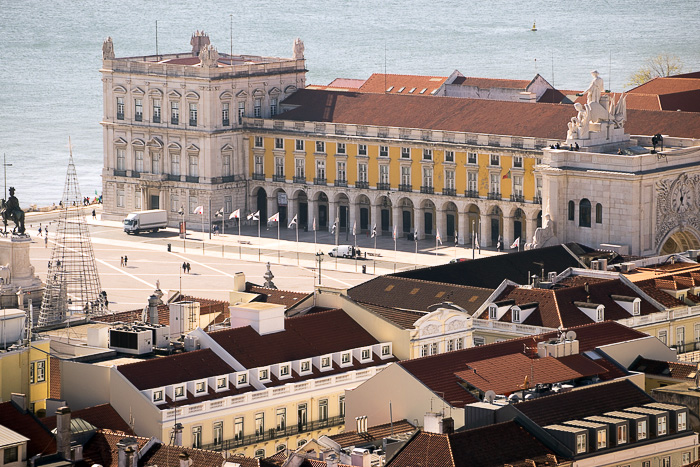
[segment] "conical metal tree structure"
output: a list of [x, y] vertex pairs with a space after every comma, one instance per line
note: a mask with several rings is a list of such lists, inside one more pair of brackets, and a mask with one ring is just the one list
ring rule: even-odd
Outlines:
[[59, 324], [74, 313], [98, 313], [104, 309], [104, 302], [100, 294], [101, 288], [89, 231], [83, 215], [83, 199], [79, 187], [71, 150], [62, 202], [63, 205], [55, 232], [55, 242], [50, 261], [38, 324], [39, 327]]

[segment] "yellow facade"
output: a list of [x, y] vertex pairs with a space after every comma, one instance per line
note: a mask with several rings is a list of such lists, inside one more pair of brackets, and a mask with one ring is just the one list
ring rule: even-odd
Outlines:
[[28, 402], [35, 412], [46, 408], [46, 400], [49, 396], [50, 376], [49, 339], [38, 341], [33, 341], [30, 346], [11, 351], [0, 353], [0, 396], [4, 402], [10, 400], [12, 393], [19, 393], [27, 395]]

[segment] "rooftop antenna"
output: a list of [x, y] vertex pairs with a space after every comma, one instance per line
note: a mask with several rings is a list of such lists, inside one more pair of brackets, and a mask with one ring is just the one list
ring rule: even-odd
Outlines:
[[484, 400], [489, 403], [492, 404], [495, 399], [496, 395], [495, 391], [491, 390], [486, 391], [486, 392], [484, 396]]
[[385, 90], [385, 94], [387, 91], [387, 49], [386, 42], [385, 40], [384, 60], [384, 78], [385, 84], [384, 88]]
[[551, 54], [552, 58], [551, 64], [552, 68], [552, 87], [555, 87], [554, 82], [554, 55], [552, 50]]
[[3, 162], [4, 174], [4, 178], [5, 192], [4, 199], [7, 199], [7, 184], [6, 179], [7, 167], [11, 167], [13, 165], [11, 164], [6, 163], [6, 156], [4, 152], [3, 154]]
[[232, 14], [230, 14], [230, 63], [233, 68], [233, 23]]
[[158, 20], [156, 20], [155, 23], [155, 35], [156, 55], [156, 62], [160, 61], [159, 60], [158, 40]]

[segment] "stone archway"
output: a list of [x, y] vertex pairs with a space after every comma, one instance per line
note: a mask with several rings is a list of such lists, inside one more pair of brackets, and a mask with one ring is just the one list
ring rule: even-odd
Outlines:
[[700, 249], [700, 241], [695, 234], [687, 230], [682, 231], [677, 231], [668, 237], [661, 247], [660, 252], [661, 255], [683, 252], [692, 249]]

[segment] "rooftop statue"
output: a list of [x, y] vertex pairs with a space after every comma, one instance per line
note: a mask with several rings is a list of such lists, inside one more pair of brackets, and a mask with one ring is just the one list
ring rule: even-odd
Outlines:
[[15, 187], [10, 187], [9, 190], [10, 196], [7, 201], [3, 200], [0, 209], [0, 213], [2, 216], [5, 228], [5, 232], [7, 232], [7, 225], [9, 220], [11, 220], [15, 223], [15, 227], [13, 230], [13, 234], [15, 233], [21, 235], [25, 235], [24, 216], [25, 218], [24, 212], [20, 207], [18, 199], [14, 195], [15, 191]]
[[598, 71], [596, 70], [590, 72], [593, 78], [588, 88], [585, 92], [587, 95], [587, 103], [590, 104], [594, 103], [599, 103], [601, 95], [604, 91], [604, 86], [603, 79], [599, 75]]
[[293, 53], [293, 59], [298, 60], [303, 60], [304, 58], [304, 51], [305, 49], [303, 41], [299, 38], [296, 38], [294, 42]]
[[108, 37], [103, 43], [102, 49], [103, 59], [104, 60], [111, 60], [115, 58], [115, 56], [112, 38]]
[[199, 56], [201, 63], [202, 68], [214, 68], [218, 66], [218, 62], [219, 56], [218, 52], [214, 46], [210, 44], [204, 45], [199, 54]]

